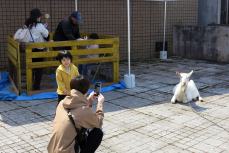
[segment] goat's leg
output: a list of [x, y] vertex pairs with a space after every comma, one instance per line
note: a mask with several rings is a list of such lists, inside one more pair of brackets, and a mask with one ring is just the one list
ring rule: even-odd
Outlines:
[[198, 99], [198, 101], [203, 102], [204, 102], [203, 98], [199, 96]]
[[176, 96], [174, 95], [171, 100], [171, 103], [174, 104], [176, 103]]
[[193, 80], [190, 80], [187, 87], [186, 92], [187, 97], [188, 101], [194, 100], [196, 101], [199, 100], [197, 101], [203, 102], [203, 98], [201, 97], [200, 96], [199, 92]]
[[176, 96], [177, 98], [176, 93], [177, 95], [177, 89], [178, 85], [177, 85], [173, 88], [173, 92], [174, 94], [171, 100], [171, 103], [174, 104], [176, 103], [176, 98], [177, 100]]
[[198, 97], [200, 97], [199, 92], [193, 80], [190, 80], [187, 87], [186, 92], [186, 94], [188, 101], [199, 99]]
[[198, 101], [199, 99], [199, 97], [195, 97], [197, 98], [193, 98], [192, 101]]
[[183, 103], [188, 103], [189, 101], [186, 97], [183, 99]]

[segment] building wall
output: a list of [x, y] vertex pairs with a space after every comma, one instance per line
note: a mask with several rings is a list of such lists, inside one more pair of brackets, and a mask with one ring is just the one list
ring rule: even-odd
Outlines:
[[228, 39], [229, 33], [229, 27], [227, 26], [175, 26], [174, 31], [173, 39], [174, 49], [174, 55], [175, 55], [187, 58], [196, 59], [201, 59], [213, 61], [218, 62], [222, 62], [229, 63], [229, 52], [228, 47], [229, 43]]
[[[52, 16], [49, 22], [49, 30], [54, 31], [57, 24], [61, 19], [68, 16], [74, 9], [74, 0], [30, 0], [0, 0], [0, 52], [0, 69], [7, 68], [6, 43], [7, 36], [14, 33], [20, 26], [22, 26], [31, 9], [35, 7], [40, 8], [43, 13], [48, 13]], [[159, 42], [163, 40], [163, 24], [164, 6], [162, 2], [157, 2], [137, 0], [131, 0], [131, 45], [131, 59], [135, 60], [140, 59], [144, 60], [154, 58], [156, 54], [155, 49], [155, 42]], [[80, 28], [82, 32], [94, 32], [102, 34], [112, 34], [120, 37], [120, 56], [121, 60], [127, 60], [127, 6], [126, 1], [120, 0], [111, 0], [107, 1], [103, 0], [98, 1], [92, 0], [86, 0], [84, 1], [79, 1], [78, 7], [83, 17], [84, 21]], [[176, 2], [169, 2], [167, 9], [167, 30], [166, 39], [168, 42], [168, 50], [169, 54], [172, 53], [172, 33], [173, 25], [197, 25], [198, 5], [198, 0], [181, 0]]]
[[207, 26], [209, 24], [220, 24], [220, 16], [221, 4], [221, 0], [203, 0], [205, 1], [200, 0], [198, 3], [199, 8], [198, 13], [199, 11], [198, 20], [198, 24], [202, 26]]

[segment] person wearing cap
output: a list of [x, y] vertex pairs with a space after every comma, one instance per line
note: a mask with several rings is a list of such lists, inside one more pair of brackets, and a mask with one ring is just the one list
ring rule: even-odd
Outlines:
[[61, 21], [58, 25], [56, 30], [55, 31], [53, 38], [54, 41], [60, 41], [75, 40], [80, 39], [79, 24], [82, 20], [81, 17], [80, 12], [76, 11], [74, 11], [68, 18]]
[[[42, 13], [41, 12], [38, 8], [35, 8], [30, 11], [30, 15], [28, 19], [26, 19], [25, 24], [29, 30], [30, 34], [30, 42], [44, 42], [48, 40], [49, 36], [49, 32], [44, 24], [42, 23], [41, 22]], [[38, 68], [33, 70], [33, 90], [40, 90], [40, 85], [42, 78], [42, 76], [43, 72], [41, 68]], [[31, 51], [36, 52], [38, 52], [45, 51], [45, 48], [35, 48]], [[39, 62], [43, 61], [43, 58], [36, 58], [32, 59], [32, 62]]]

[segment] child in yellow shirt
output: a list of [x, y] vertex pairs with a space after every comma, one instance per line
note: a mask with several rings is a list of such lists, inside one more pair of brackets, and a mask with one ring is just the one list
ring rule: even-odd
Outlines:
[[60, 51], [58, 55], [57, 56], [57, 60], [61, 63], [57, 69], [56, 72], [56, 79], [57, 85], [58, 103], [62, 100], [68, 95], [70, 95], [70, 82], [71, 80], [79, 75], [78, 68], [72, 63], [72, 57], [71, 53], [65, 50], [66, 51]]

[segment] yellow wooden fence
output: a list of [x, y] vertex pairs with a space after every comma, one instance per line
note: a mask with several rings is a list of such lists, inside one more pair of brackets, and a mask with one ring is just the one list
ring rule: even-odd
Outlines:
[[[100, 63], [113, 62], [113, 82], [119, 82], [119, 38], [108, 35], [99, 35], [100, 39], [92, 40], [65, 41], [52, 42], [34, 43], [30, 43], [26, 44], [25, 50], [26, 54], [25, 53], [26, 59], [26, 86], [27, 84], [26, 90], [28, 94], [32, 94], [32, 70], [35, 68], [45, 68], [57, 66], [60, 64], [58, 60], [57, 62], [55, 59], [59, 51], [53, 50], [53, 48], [58, 47], [67, 47], [72, 48], [68, 51], [70, 51], [73, 57], [73, 62], [77, 67], [79, 63], [80, 64], [96, 63]], [[17, 69], [18, 73], [18, 90], [21, 91], [21, 75], [20, 58], [19, 43], [15, 41], [12, 37], [8, 37], [8, 57], [12, 62]], [[87, 49], [86, 46], [91, 45], [95, 45], [93, 44], [97, 44], [102, 47], [100, 47], [97, 49]], [[92, 54], [107, 55], [105, 56], [99, 56], [95, 58], [89, 58], [81, 55], [94, 55]], [[35, 48], [46, 48], [48, 51], [36, 52], [31, 52]], [[40, 62], [32, 62], [32, 58], [41, 58], [48, 59]]]
[[[21, 68], [20, 51], [20, 44], [11, 37], [9, 35], [8, 39], [7, 50], [8, 50], [7, 54], [9, 62], [9, 65], [7, 66], [14, 66], [14, 67], [16, 71], [17, 72], [13, 72], [9, 73], [10, 75], [10, 79], [13, 84], [16, 84], [16, 92], [18, 95], [21, 90]], [[16, 73], [16, 78], [14, 78], [14, 77]]]

